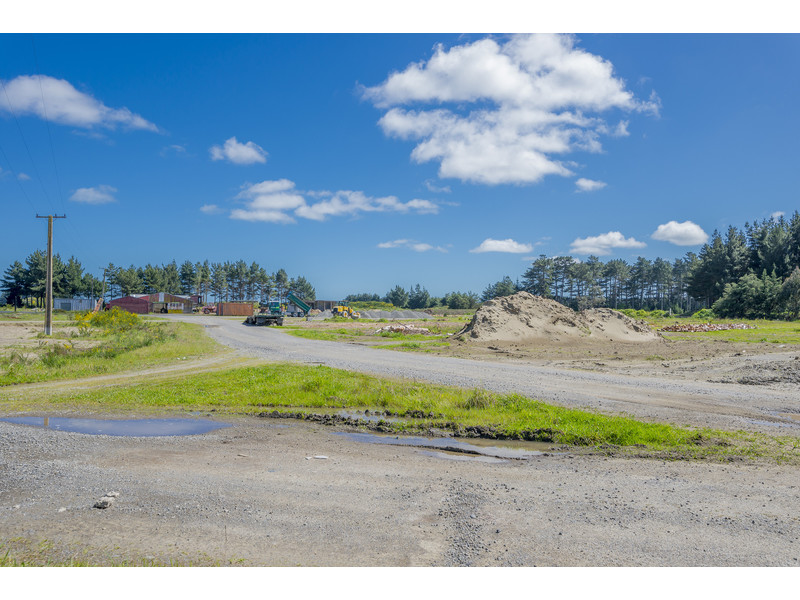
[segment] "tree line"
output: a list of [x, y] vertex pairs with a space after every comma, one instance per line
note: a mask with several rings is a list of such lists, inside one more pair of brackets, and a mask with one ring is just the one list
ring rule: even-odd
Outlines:
[[709, 308], [720, 317], [765, 318], [797, 318], [800, 313], [800, 215], [796, 210], [790, 220], [782, 216], [745, 224], [743, 229], [731, 226], [724, 235], [715, 230], [699, 253], [690, 252], [672, 261], [640, 257], [630, 263], [623, 259], [604, 261], [594, 255], [582, 261], [570, 256], [549, 257], [541, 254], [516, 281], [507, 276], [487, 286], [480, 296], [471, 292], [453, 292], [440, 298], [433, 297], [419, 284], [407, 290], [398, 285], [381, 297], [377, 294], [355, 294], [347, 297], [348, 301], [385, 301], [398, 307], [419, 309], [441, 306], [452, 308], [473, 308], [481, 302], [523, 291], [555, 300], [576, 310], [594, 307], [605, 307], [617, 309], [662, 310], [678, 314], [692, 313], [703, 308]]
[[[175, 260], [167, 264], [123, 268], [110, 263], [103, 269], [104, 278], [85, 272], [80, 262], [73, 255], [65, 263], [57, 253], [53, 258], [53, 297], [70, 297], [99, 298], [105, 289], [105, 300], [136, 294], [148, 294], [160, 292], [181, 295], [199, 295], [203, 301], [255, 301], [266, 302], [271, 298], [285, 299], [290, 290], [308, 302], [317, 299], [314, 287], [302, 275], [291, 279], [283, 268], [271, 273], [254, 261], [249, 266], [243, 259], [235, 262], [192, 262], [188, 260], [178, 266]], [[0, 287], [6, 297], [6, 302], [15, 306], [31, 305], [43, 306], [46, 290], [46, 253], [37, 249], [22, 262], [16, 261], [5, 270]]]

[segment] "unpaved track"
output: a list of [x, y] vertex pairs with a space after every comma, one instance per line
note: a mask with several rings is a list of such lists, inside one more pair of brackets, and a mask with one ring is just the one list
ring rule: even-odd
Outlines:
[[[378, 350], [352, 344], [306, 340], [289, 335], [276, 328], [244, 326], [241, 321], [211, 317], [182, 317], [194, 322], [203, 324], [211, 337], [245, 356], [331, 366], [349, 370], [471, 388], [478, 387], [500, 392], [514, 392], [566, 406], [579, 408], [588, 407], [607, 413], [632, 415], [645, 420], [736, 430], [758, 431], [772, 434], [800, 436], [800, 421], [783, 415], [800, 412], [800, 395], [795, 385], [780, 389], [732, 383], [728, 384], [582, 371], [533, 365], [529, 363], [510, 361], [503, 363]], [[755, 361], [757, 356], [742, 360]]]
[[[295, 566], [799, 566], [800, 524], [797, 513], [800, 473], [796, 467], [672, 462], [559, 454], [497, 463], [476, 462], [457, 456], [445, 458], [417, 448], [364, 444], [349, 440], [322, 426], [243, 417], [229, 419], [235, 426], [202, 435], [171, 438], [119, 438], [66, 433], [0, 423], [0, 541], [21, 537], [34, 541], [49, 539], [57, 549], [68, 549], [104, 560], [129, 561], [144, 557], [198, 564], [243, 560], [245, 565]], [[109, 490], [120, 494], [112, 508], [92, 509], [93, 503]]]
[[[554, 454], [523, 460], [488, 462], [416, 448], [358, 443], [317, 424], [231, 416], [232, 427], [201, 435], [167, 438], [124, 438], [66, 433], [0, 422], [0, 542], [22, 537], [35, 543], [48, 539], [57, 550], [103, 562], [152, 557], [161, 561], [280, 566], [495, 566], [800, 566], [799, 468], [761, 463], [717, 463]], [[696, 423], [743, 423], [767, 401], [781, 407], [787, 394], [739, 386], [667, 385], [639, 378], [611, 378], [607, 375], [377, 351], [348, 345], [305, 341], [268, 328], [249, 328], [232, 319], [194, 319], [207, 325], [209, 334], [245, 355], [272, 360], [292, 360], [460, 385], [519, 391], [569, 404], [583, 404]], [[659, 386], [683, 402], [705, 401], [700, 410], [667, 406]], [[111, 509], [91, 508], [109, 490], [121, 494]], [[716, 397], [721, 387], [741, 395]], [[619, 396], [613, 405], [604, 396]]]

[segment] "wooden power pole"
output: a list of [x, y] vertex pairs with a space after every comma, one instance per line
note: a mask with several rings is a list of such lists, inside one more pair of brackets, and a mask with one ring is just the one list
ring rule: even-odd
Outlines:
[[48, 218], [48, 234], [46, 272], [45, 324], [45, 335], [52, 335], [52, 320], [53, 296], [52, 292], [53, 260], [52, 241], [53, 233], [53, 218], [66, 218], [66, 215], [53, 215], [41, 216], [37, 214], [36, 218]]

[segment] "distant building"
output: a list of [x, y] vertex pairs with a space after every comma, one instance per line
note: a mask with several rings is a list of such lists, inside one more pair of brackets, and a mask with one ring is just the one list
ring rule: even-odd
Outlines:
[[316, 300], [309, 303], [313, 308], [321, 311], [332, 310], [333, 307], [338, 305], [342, 303], [336, 301], [322, 300]]
[[136, 314], [147, 314], [150, 310], [150, 303], [148, 297], [127, 296], [112, 300], [106, 304], [106, 308], [110, 310], [115, 307], [128, 312]]
[[53, 304], [52, 306], [54, 310], [75, 311], [90, 311], [94, 309], [96, 302], [96, 300], [85, 298], [53, 298]]
[[192, 313], [193, 302], [191, 297], [185, 296], [180, 296], [162, 292], [151, 294], [136, 294], [112, 300], [105, 305], [110, 309], [116, 306], [123, 310], [136, 314], [159, 313]]

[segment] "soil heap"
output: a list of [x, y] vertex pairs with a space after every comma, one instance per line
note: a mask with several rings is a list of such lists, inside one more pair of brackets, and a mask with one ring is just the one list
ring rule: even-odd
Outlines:
[[652, 331], [645, 322], [632, 319], [617, 311], [605, 308], [584, 310], [577, 312], [553, 300], [540, 297], [523, 291], [510, 296], [500, 297], [484, 303], [467, 326], [457, 333], [456, 337], [463, 340], [471, 339], [481, 341], [529, 341], [541, 340], [566, 342], [580, 339], [601, 341], [650, 342], [661, 339], [660, 335]]

